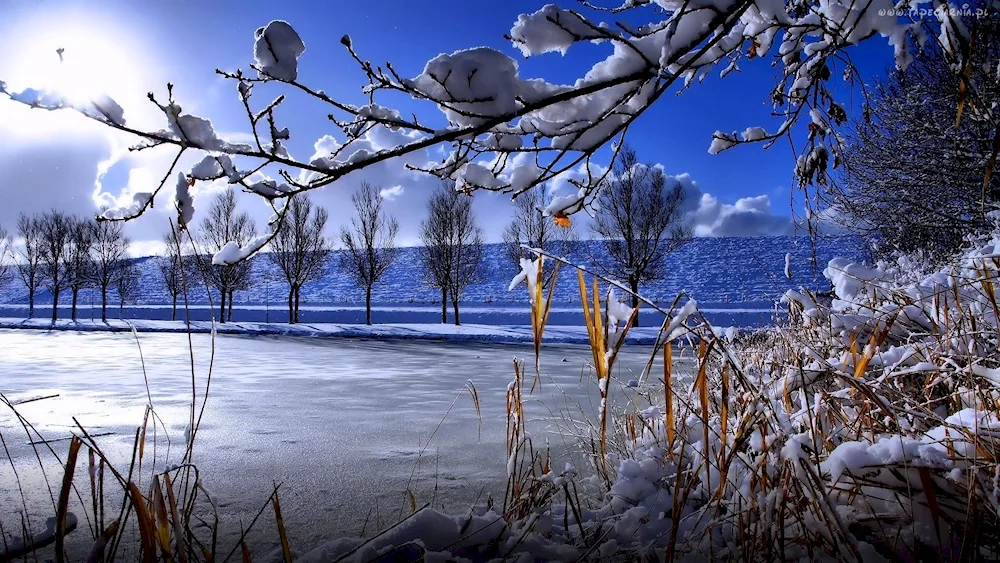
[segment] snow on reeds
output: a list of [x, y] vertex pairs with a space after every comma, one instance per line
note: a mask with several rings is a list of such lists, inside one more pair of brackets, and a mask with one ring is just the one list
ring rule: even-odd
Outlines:
[[[371, 538], [337, 538], [305, 554], [288, 545], [276, 487], [250, 526], [270, 507], [278, 523], [279, 546], [271, 560], [327, 561], [414, 560], [501, 561], [526, 557], [549, 560], [927, 561], [990, 560], [1000, 556], [1000, 377], [998, 283], [1000, 273], [1000, 232], [938, 271], [919, 276], [899, 265], [876, 268], [833, 259], [824, 272], [834, 289], [830, 295], [790, 290], [783, 299], [791, 314], [787, 324], [742, 335], [713, 328], [699, 311], [695, 301], [682, 295], [671, 305], [644, 372], [624, 383], [614, 376], [614, 361], [637, 312], [617, 299], [622, 286], [578, 268], [578, 282], [589, 342], [587, 376], [599, 403], [594, 420], [566, 426], [592, 462], [589, 468], [556, 465], [547, 445], [525, 417], [524, 403], [545, 373], [540, 357], [552, 288], [543, 285], [546, 256], [524, 261], [535, 341], [534, 371], [517, 359], [506, 395], [507, 487], [501, 504], [490, 501], [457, 515], [444, 514], [410, 496], [410, 514]], [[244, 561], [252, 560], [246, 544], [218, 546], [210, 498], [193, 463], [160, 469], [143, 485], [141, 466], [149, 417], [137, 433], [131, 466], [124, 472], [112, 467], [84, 427], [72, 441], [49, 530], [25, 524], [26, 545], [5, 545], [1, 560], [12, 560], [37, 547], [58, 542], [79, 523], [66, 509], [72, 491], [80, 498], [93, 546], [88, 560], [222, 561], [240, 551]], [[74, 478], [75, 459], [83, 448], [90, 459], [89, 481]], [[125, 500], [117, 511], [105, 510], [109, 487], [116, 487]], [[692, 377], [679, 377], [677, 365], [681, 359], [694, 366]], [[194, 437], [199, 422], [193, 397], [191, 408]], [[611, 395], [610, 385], [619, 383], [628, 393]], [[470, 383], [468, 391], [478, 405], [478, 394]], [[640, 307], [661, 308], [642, 298]], [[31, 438], [31, 423], [19, 418]]]

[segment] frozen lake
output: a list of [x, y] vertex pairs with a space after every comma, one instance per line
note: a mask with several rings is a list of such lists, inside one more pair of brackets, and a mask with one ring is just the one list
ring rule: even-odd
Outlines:
[[[405, 493], [409, 481], [418, 503], [430, 502], [459, 513], [489, 495], [502, 504], [506, 469], [504, 447], [506, 390], [513, 377], [512, 358], [525, 358], [531, 367], [532, 347], [523, 345], [301, 338], [221, 335], [216, 338], [210, 396], [195, 446], [195, 458], [206, 484], [219, 502], [223, 551], [228, 551], [241, 523], [248, 524], [269, 496], [273, 480], [282, 484], [280, 499], [293, 548], [306, 549], [330, 537], [359, 534], [367, 518], [367, 533], [395, 522], [402, 506], [410, 506]], [[139, 334], [149, 387], [149, 399], [136, 340], [131, 334], [0, 330], [0, 391], [12, 400], [55, 394], [59, 397], [24, 404], [18, 409], [48, 440], [70, 437], [75, 416], [91, 433], [109, 433], [95, 440], [126, 470], [136, 430], [150, 399], [171, 440], [169, 453], [161, 432], [157, 445], [158, 462], [176, 463], [182, 455], [191, 399], [192, 374], [186, 334]], [[542, 386], [527, 406], [529, 431], [536, 440], [547, 436], [559, 458], [553, 465], [561, 468], [567, 458], [582, 470], [589, 465], [558, 428], [593, 411], [599, 399], [592, 373], [584, 366], [590, 350], [583, 346], [553, 345], [542, 348]], [[51, 511], [48, 494], [23, 429], [9, 411], [0, 412], [0, 427], [22, 483], [38, 497], [28, 500], [42, 514]], [[614, 374], [623, 382], [639, 375], [649, 358], [650, 346], [625, 347]], [[192, 334], [199, 402], [204, 389], [212, 346], [210, 335]], [[0, 506], [20, 507], [10, 462], [0, 465]], [[268, 511], [254, 537], [259, 548], [277, 544], [273, 517]], [[482, 428], [468, 393], [454, 401], [469, 379], [477, 387], [482, 410]], [[613, 382], [612, 395], [620, 407], [636, 392]], [[5, 529], [20, 528], [16, 511], [3, 510]], [[57, 440], [51, 445], [64, 457], [69, 442]], [[86, 475], [86, 455], [82, 455], [77, 474]], [[58, 490], [59, 470], [48, 475]], [[54, 467], [51, 455], [40, 449], [47, 464]], [[654, 378], [663, 372], [657, 360]]]

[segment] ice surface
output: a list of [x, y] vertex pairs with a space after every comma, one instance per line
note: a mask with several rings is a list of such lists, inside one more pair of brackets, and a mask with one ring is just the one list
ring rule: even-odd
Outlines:
[[[464, 343], [297, 339], [222, 335], [217, 338], [211, 395], [197, 441], [199, 470], [219, 502], [224, 529], [219, 542], [229, 548], [239, 533], [239, 518], [252, 517], [267, 498], [274, 478], [282, 482], [281, 505], [293, 546], [304, 551], [339, 536], [359, 533], [369, 510], [379, 503], [383, 526], [395, 521], [411, 472], [420, 459], [412, 487], [419, 505], [434, 498], [453, 512], [464, 515], [482, 491], [502, 499], [504, 485], [505, 392], [511, 377], [510, 357], [532, 355], [531, 346]], [[137, 424], [141, 424], [147, 399], [139, 355], [132, 334], [88, 333], [0, 330], [5, 349], [5, 394], [15, 400], [54, 390], [60, 397], [23, 405], [23, 412], [47, 437], [66, 437], [74, 416], [88, 427], [112, 434], [95, 438], [107, 454], [127, 468]], [[188, 419], [191, 378], [185, 334], [139, 334], [150, 379], [153, 403], [167, 428], [160, 427], [159, 465], [176, 464]], [[579, 383], [579, 372], [590, 352], [585, 346], [546, 345], [542, 353], [552, 360], [545, 370], [545, 385], [532, 395], [556, 409], [567, 400], [580, 401], [588, 411], [592, 385]], [[478, 417], [471, 399], [460, 397], [421, 457], [418, 453], [470, 377], [478, 389], [483, 416], [482, 439], [478, 437]], [[553, 439], [554, 467], [589, 467], [589, 459], [562, 447], [560, 439]], [[198, 377], [205, 373], [211, 348], [209, 335], [195, 334], [194, 351]], [[623, 370], [642, 370], [648, 350], [625, 348], [617, 361]], [[34, 465], [33, 449], [22, 440], [8, 440], [14, 462]], [[524, 405], [530, 421], [552, 416], [545, 405], [532, 400]], [[251, 535], [251, 546], [273, 547], [273, 527]], [[15, 488], [0, 487], [0, 505], [21, 504]], [[36, 488], [39, 514], [52, 511], [45, 486]], [[163, 459], [163, 431], [175, 442], [169, 460]], [[10, 483], [10, 464], [0, 465], [0, 483]], [[541, 425], [532, 429], [538, 441], [549, 435]], [[16, 423], [7, 412], [0, 414], [0, 425]], [[18, 516], [0, 511], [0, 519]]]

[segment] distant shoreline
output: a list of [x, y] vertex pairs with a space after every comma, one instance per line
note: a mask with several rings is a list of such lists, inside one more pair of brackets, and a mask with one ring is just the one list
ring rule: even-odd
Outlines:
[[[106, 322], [88, 319], [71, 320], [62, 318], [53, 323], [51, 319], [39, 318], [25, 319], [17, 318], [0, 318], [0, 329], [96, 332], [135, 332], [186, 333], [210, 333], [214, 330], [217, 334], [234, 335], [287, 336], [321, 338], [343, 338], [393, 340], [413, 340], [502, 343], [519, 344], [533, 342], [531, 325], [486, 325], [472, 324], [457, 326], [450, 324], [412, 324], [408, 323], [372, 324], [301, 323], [293, 325], [282, 323], [231, 322], [214, 324], [210, 321], [193, 321], [189, 324], [183, 321], [135, 320], [110, 319]], [[546, 328], [543, 342], [557, 344], [584, 344], [588, 342], [585, 326], [551, 326]], [[627, 341], [632, 344], [655, 344], [660, 326], [651, 327], [638, 327], [630, 330]]]
[[[511, 305], [471, 303], [460, 307], [462, 325], [494, 327], [530, 325], [530, 310], [527, 304]], [[710, 303], [700, 303], [700, 310], [713, 325], [757, 328], [771, 325], [782, 316], [782, 310], [742, 304], [732, 308], [720, 307]], [[441, 305], [372, 304], [372, 323], [379, 325], [441, 325]], [[300, 325], [365, 325], [365, 307], [357, 305], [300, 306]], [[280, 306], [253, 304], [236, 304], [233, 310], [233, 322], [287, 326], [287, 309]], [[135, 321], [171, 321], [172, 312], [170, 304], [128, 305], [120, 315], [118, 307], [108, 304], [107, 319]], [[583, 330], [584, 320], [581, 307], [555, 303], [550, 312], [548, 326]], [[218, 308], [203, 304], [191, 305], [186, 309], [179, 304], [177, 310], [177, 320], [189, 319], [194, 322], [209, 322], [219, 316]], [[0, 318], [23, 320], [28, 317], [27, 305], [3, 304], [0, 308]], [[640, 326], [649, 327], [661, 325], [665, 316], [646, 307], [640, 307]], [[82, 321], [100, 320], [100, 306], [78, 305], [77, 318]], [[51, 319], [51, 304], [36, 304], [33, 318], [39, 320]], [[70, 307], [60, 304], [58, 315], [60, 320], [70, 319]], [[454, 323], [453, 310], [448, 306], [448, 323]]]

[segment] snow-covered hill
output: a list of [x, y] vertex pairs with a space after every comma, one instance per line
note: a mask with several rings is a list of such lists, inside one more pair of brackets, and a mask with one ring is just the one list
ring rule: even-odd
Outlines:
[[[685, 290], [705, 306], [719, 308], [760, 307], [767, 308], [788, 289], [801, 287], [826, 289], [828, 284], [819, 272], [833, 256], [857, 257], [858, 251], [852, 239], [823, 242], [817, 249], [817, 269], [811, 263], [812, 250], [807, 239], [787, 237], [759, 237], [755, 238], [698, 238], [669, 257], [666, 279], [642, 288], [644, 296], [668, 302], [681, 290]], [[373, 301], [381, 306], [432, 305], [439, 302], [439, 293], [426, 284], [416, 248], [403, 248], [385, 280], [375, 288]], [[524, 305], [524, 290], [508, 291], [508, 283], [518, 270], [504, 258], [502, 245], [487, 246], [483, 280], [467, 289], [462, 302], [469, 304]], [[340, 268], [334, 255], [323, 279], [302, 289], [302, 305], [313, 307], [347, 307], [363, 304], [363, 294]], [[257, 283], [250, 291], [236, 293], [236, 303], [243, 305], [262, 305], [266, 302], [280, 307], [287, 290], [279, 272], [264, 255], [255, 260]], [[152, 305], [170, 303], [159, 276], [154, 257], [136, 258], [141, 274], [141, 294], [138, 305]], [[556, 305], [572, 305], [578, 301], [579, 295], [574, 273], [565, 267], [561, 272], [554, 299]], [[19, 281], [0, 289], [0, 304], [26, 303], [26, 291]], [[589, 240], [573, 259], [583, 265], [592, 262], [591, 254], [598, 251], [598, 243]], [[189, 296], [192, 304], [206, 304], [209, 300], [203, 288], [196, 288]], [[79, 301], [84, 305], [99, 302], [95, 291], [84, 291]], [[785, 253], [791, 253], [793, 280], [784, 276]], [[38, 304], [51, 303], [51, 295], [44, 291], [35, 299]]]

